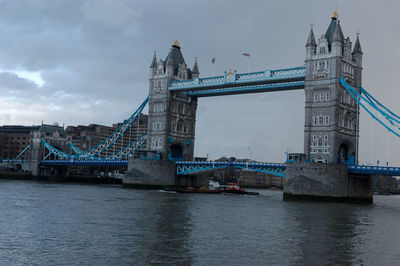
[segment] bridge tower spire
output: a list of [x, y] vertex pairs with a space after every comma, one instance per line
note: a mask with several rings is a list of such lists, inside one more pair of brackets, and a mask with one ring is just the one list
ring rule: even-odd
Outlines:
[[362, 69], [361, 62], [362, 52], [358, 37], [352, 53], [350, 38], [345, 39], [336, 11], [326, 32], [315, 42], [313, 30], [311, 29], [306, 46], [306, 57], [305, 64], [306, 68], [305, 89], [305, 125], [304, 150], [308, 159], [315, 162], [347, 164], [353, 164], [357, 162], [358, 154], [359, 106], [341, 85], [339, 80], [342, 76], [348, 83], [359, 90], [361, 85], [361, 75]]

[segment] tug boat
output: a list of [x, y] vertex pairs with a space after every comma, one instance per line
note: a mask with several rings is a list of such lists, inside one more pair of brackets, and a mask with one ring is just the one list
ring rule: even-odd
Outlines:
[[229, 193], [242, 194], [246, 194], [245, 190], [239, 187], [238, 183], [228, 183], [228, 186], [225, 187], [224, 192]]
[[238, 183], [229, 183], [228, 186], [225, 187], [224, 190], [225, 193], [244, 194], [253, 195], [259, 195], [259, 193], [257, 192], [248, 192], [241, 188], [240, 187]]

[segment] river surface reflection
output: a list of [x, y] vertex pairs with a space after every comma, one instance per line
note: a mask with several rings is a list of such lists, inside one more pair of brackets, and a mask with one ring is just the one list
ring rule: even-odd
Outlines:
[[122, 189], [118, 186], [94, 186], [1, 180], [0, 185], [0, 265], [177, 265], [380, 265], [394, 265], [400, 262], [400, 196], [375, 196], [373, 205], [297, 202], [284, 202], [280, 191], [259, 190], [261, 196], [182, 194], [154, 191]]

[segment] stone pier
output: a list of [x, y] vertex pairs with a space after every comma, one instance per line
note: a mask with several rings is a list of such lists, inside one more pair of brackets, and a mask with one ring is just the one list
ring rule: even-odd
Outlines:
[[370, 175], [354, 175], [348, 173], [348, 168], [346, 165], [313, 163], [307, 162], [291, 162], [286, 164], [286, 181], [284, 187], [283, 196], [284, 200], [294, 200], [299, 199], [325, 201], [349, 202], [362, 203], [373, 203], [372, 178]]
[[147, 159], [149, 160], [137, 159], [130, 159], [128, 163], [128, 170], [126, 174], [123, 178], [123, 183], [124, 187], [141, 188], [158, 189], [162, 188], [166, 186], [173, 186], [177, 184], [175, 173], [175, 163], [167, 160], [155, 160]]

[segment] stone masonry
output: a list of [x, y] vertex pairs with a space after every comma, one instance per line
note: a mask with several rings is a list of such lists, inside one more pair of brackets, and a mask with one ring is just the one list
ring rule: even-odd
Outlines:
[[306, 56], [305, 65], [306, 69], [305, 88], [305, 109], [304, 150], [308, 160], [316, 162], [328, 163], [351, 164], [357, 163], [358, 155], [359, 107], [357, 103], [340, 83], [339, 78], [343, 77], [350, 85], [359, 90], [361, 83], [362, 61], [362, 52], [358, 35], [353, 50], [349, 36], [345, 39], [336, 12], [325, 34], [320, 37], [317, 44], [311, 28], [306, 45]]
[[168, 87], [173, 80], [185, 80], [199, 77], [199, 71], [197, 61], [195, 62], [192, 71], [188, 68], [182, 55], [179, 43], [175, 41], [165, 61], [161, 60], [157, 61], [155, 53], [150, 69], [149, 92], [149, 109], [148, 132], [148, 150], [156, 152], [160, 154], [162, 160], [192, 160], [194, 151], [195, 129], [195, 124], [197, 104], [197, 99], [189, 96], [185, 93], [169, 92]]

